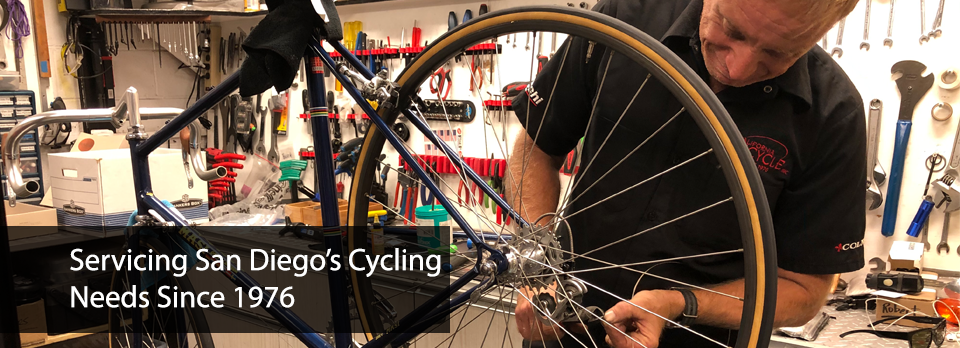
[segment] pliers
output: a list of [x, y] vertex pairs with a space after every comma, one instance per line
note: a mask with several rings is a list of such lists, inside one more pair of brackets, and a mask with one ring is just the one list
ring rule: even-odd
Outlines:
[[429, 84], [430, 92], [438, 96], [438, 99], [445, 100], [449, 95], [452, 83], [451, 70], [441, 67], [435, 73], [431, 75]]

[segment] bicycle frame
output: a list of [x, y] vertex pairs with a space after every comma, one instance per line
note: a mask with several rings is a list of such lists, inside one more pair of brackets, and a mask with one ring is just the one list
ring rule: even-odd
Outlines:
[[[507, 264], [503, 252], [484, 243], [483, 238], [475, 232], [416, 160], [349, 78], [336, 69], [337, 65], [315, 37], [308, 46], [304, 58], [308, 74], [306, 78], [311, 102], [309, 109], [317, 160], [316, 165], [316, 196], [312, 199], [328, 207], [337, 207], [330, 142], [323, 69], [328, 68], [401, 156], [411, 167], [450, 215], [463, 229], [463, 233], [479, 247], [489, 252], [487, 262], [497, 274], [506, 270]], [[236, 72], [149, 137], [142, 131], [141, 114], [136, 90], [131, 88], [114, 109], [106, 110], [113, 115], [104, 119], [117, 121], [126, 112], [131, 124], [131, 132], [127, 135], [131, 157], [139, 225], [150, 226], [147, 212], [152, 211], [179, 229], [176, 235], [198, 250], [207, 249], [201, 256], [211, 260], [222, 253], [191, 227], [189, 222], [173, 208], [167, 206], [153, 193], [147, 156], [218, 103], [232, 94], [240, 85], [240, 73]], [[389, 331], [369, 342], [365, 347], [396, 346], [414, 337], [468, 301], [474, 292], [494, 284], [488, 279], [451, 300], [448, 296], [460, 290], [479, 275], [485, 260], [479, 256], [475, 267], [452, 283], [448, 287], [404, 317]], [[403, 115], [435, 145], [444, 151], [463, 176], [474, 182], [521, 226], [529, 225], [505, 201], [457, 156], [456, 152], [434, 134], [424, 120], [415, 116], [411, 110], [402, 110]], [[346, 348], [352, 344], [345, 270], [329, 271], [329, 276], [336, 348]], [[264, 309], [309, 347], [334, 348], [297, 315], [273, 300]], [[341, 226], [338, 210], [322, 209], [324, 243], [335, 253], [343, 255]], [[328, 43], [344, 57], [351, 67], [368, 80], [375, 75], [338, 41]], [[226, 270], [221, 273], [246, 292], [261, 284], [242, 271]], [[130, 232], [127, 244], [133, 254], [139, 253], [139, 234]], [[139, 272], [129, 271], [130, 286], [140, 286]], [[142, 345], [141, 333], [136, 329], [132, 333], [132, 343], [136, 348]], [[44, 122], [42, 117], [16, 126], [22, 128]], [[133, 315], [132, 327], [142, 328], [142, 317]], [[93, 111], [78, 110], [70, 114], [85, 115], [100, 115]], [[184, 319], [184, 311], [178, 310], [174, 317]], [[11, 158], [16, 161], [20, 154], [14, 153]], [[24, 132], [15, 128], [11, 133]]]

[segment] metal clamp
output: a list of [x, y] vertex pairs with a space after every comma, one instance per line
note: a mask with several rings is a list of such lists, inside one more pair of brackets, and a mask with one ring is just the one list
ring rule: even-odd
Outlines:
[[931, 110], [931, 114], [932, 118], [938, 121], [946, 121], [952, 116], [953, 112], [953, 108], [949, 103], [945, 102], [939, 102], [933, 106]]

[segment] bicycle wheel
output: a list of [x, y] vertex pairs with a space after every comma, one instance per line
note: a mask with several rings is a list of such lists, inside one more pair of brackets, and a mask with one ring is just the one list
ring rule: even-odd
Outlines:
[[[614, 59], [635, 64], [650, 73], [645, 77], [639, 75], [635, 85], [604, 86], [608, 71], [601, 68], [589, 99], [592, 107], [581, 146], [590, 146], [596, 154], [592, 158], [582, 158], [576, 175], [559, 179], [559, 202], [547, 225], [569, 230], [573, 238], [557, 238], [549, 229], [535, 227], [526, 231], [494, 221], [498, 214], [471, 202], [480, 203], [469, 192], [465, 200], [458, 200], [458, 182], [464, 179], [459, 169], [456, 174], [437, 174], [435, 178], [413, 178], [413, 180], [433, 180], [457, 208], [472, 229], [499, 235], [502, 233], [512, 234], [512, 243], [533, 242], [545, 254], [553, 253], [558, 263], [568, 265], [567, 261], [577, 259], [572, 271], [542, 272], [549, 267], [540, 267], [538, 273], [497, 278], [498, 285], [486, 290], [485, 295], [500, 290], [500, 302], [509, 302], [524, 295], [511, 289], [549, 286], [539, 279], [561, 275], [589, 288], [588, 297], [563, 299], [566, 307], [576, 309], [574, 321], [587, 322], [603, 321], [601, 317], [584, 310], [591, 305], [608, 304], [629, 299], [642, 280], [702, 289], [710, 283], [693, 284], [656, 275], [652, 267], [690, 267], [712, 262], [735, 262], [743, 269], [735, 274], [717, 274], [716, 279], [745, 278], [744, 294], [720, 294], [742, 301], [742, 318], [735, 341], [720, 342], [700, 332], [691, 333], [706, 339], [707, 346], [766, 347], [774, 320], [777, 268], [771, 214], [755, 164], [735, 124], [707, 85], [682, 60], [659, 42], [635, 28], [610, 16], [564, 7], [521, 7], [482, 15], [434, 40], [395, 80], [400, 85], [398, 110], [412, 109], [411, 117], [424, 117], [420, 98], [442, 99], [446, 93], [429, 85], [439, 68], [453, 66], [455, 80], [470, 80], [469, 93], [461, 82], [448, 99], [468, 99], [482, 105], [485, 88], [478, 81], [487, 80], [486, 71], [476, 77], [476, 60], [489, 58], [486, 55], [466, 55], [478, 43], [512, 38], [514, 46], [518, 40], [533, 37], [533, 47], [549, 33], [567, 34], [567, 38], [550, 63], [559, 64], [562, 72], [564, 64], [607, 66]], [[629, 207], [628, 200], [637, 188], [666, 177], [683, 178], [685, 167], [714, 167], [715, 175], [692, 183], [724, 192], [720, 197], [688, 197], [675, 205], [689, 207], [689, 213], [663, 218], [659, 224], [649, 224], [638, 232], [631, 230], [618, 235], [598, 235], [579, 242], [575, 237], [587, 233], [582, 223], [566, 227], [577, 216], [613, 206], [615, 209]], [[660, 260], [620, 260], [619, 263], [604, 260], [609, 255], [594, 253], [617, 244], [643, 247], [651, 238], [665, 238], [662, 231], [682, 225], [684, 219], [700, 213], [738, 227], [740, 240], [723, 240], [719, 251], [662, 256]], [[367, 132], [351, 187], [348, 220], [354, 226], [365, 225], [371, 186], [379, 171], [381, 153], [395, 167], [397, 157], [393, 149], [384, 149], [385, 136], [374, 126]], [[442, 121], [424, 120], [434, 130], [456, 132], [457, 127], [469, 130], [471, 135], [483, 134], [486, 148], [482, 155], [472, 157], [489, 158], [492, 147], [500, 159], [518, 153], [510, 150], [506, 128], [512, 134], [531, 129], [515, 121], [513, 113], [494, 121], [495, 112], [482, 108], [482, 118], [455, 126], [445, 108]], [[650, 169], [627, 160], [638, 151], [657, 151], [644, 145], [656, 138], [693, 134], [701, 139], [685, 140], [704, 147], [689, 158], [674, 159], [672, 165], [645, 176], [640, 174]], [[658, 105], [671, 105], [676, 107], [660, 124], [637, 130], [639, 117], [623, 118], [637, 113], [630, 107], [650, 80], [660, 82], [663, 94], [655, 100]], [[364, 275], [351, 274], [360, 319], [369, 340], [386, 331], [367, 304], [372, 303], [371, 283]], [[488, 56], [497, 71], [504, 72], [506, 61], [529, 68], [523, 74], [533, 80], [538, 65], [537, 49], [525, 50], [503, 45], [502, 54]], [[628, 89], [633, 97], [612, 120], [596, 117], [597, 101], [607, 89]], [[616, 170], [638, 173], [622, 190], [599, 191], [594, 184]], [[453, 313], [450, 322], [457, 327], [440, 345], [462, 333], [463, 326], [474, 320], [466, 317], [466, 306]], [[539, 301], [534, 307], [541, 320], [556, 322], [557, 304]], [[521, 78], [508, 79], [492, 71], [486, 88], [498, 95], [504, 86]], [[498, 345], [507, 341], [509, 334], [488, 341], [489, 327], [498, 316], [470, 330], [485, 332], [481, 345]], [[590, 44], [586, 62], [566, 56], [573, 43]], [[526, 156], [511, 158], [509, 172], [522, 179], [527, 169]], [[348, 237], [348, 250], [367, 247], [367, 234], [351, 231]], [[608, 290], [595, 285], [612, 271], [622, 282]], [[603, 147], [612, 136], [619, 139], [633, 138], [633, 145], [624, 148]], [[519, 184], [505, 188], [508, 197], [529, 197], [518, 191], [526, 186], [520, 178]], [[403, 145], [411, 153], [424, 155], [430, 150], [413, 151], [420, 147], [420, 136]], [[556, 88], [560, 74], [545, 82], [542, 92]], [[595, 342], [576, 341], [585, 346], [603, 345], [604, 337], [588, 337]], [[399, 113], [380, 113], [388, 125], [397, 121]], [[454, 150], [441, 156], [455, 157], [460, 149], [450, 146]], [[539, 133], [528, 132], [536, 143]], [[502, 311], [509, 311], [509, 303], [501, 304]], [[605, 129], [605, 133], [589, 132], [592, 129]], [[520, 260], [530, 266], [535, 260]], [[503, 301], [505, 290], [511, 300]], [[593, 245], [583, 250], [579, 245]]]
[[[179, 292], [194, 292], [194, 287], [187, 276], [177, 277], [171, 272], [162, 275], [156, 274], [143, 278], [157, 277], [153, 284], [141, 290], [148, 293], [149, 307], [140, 310], [126, 309], [110, 309], [108, 322], [110, 347], [129, 347], [136, 346], [132, 341], [132, 315], [139, 312], [142, 317], [141, 337], [143, 342], [142, 347], [160, 347], [162, 341], [167, 347], [186, 348], [200, 347], [204, 348], [215, 347], [203, 310], [197, 307], [179, 309], [158, 307], [158, 287], [167, 286]], [[162, 242], [158, 238], [140, 236], [140, 254], [167, 255], [172, 258], [175, 254]], [[122, 293], [130, 291], [130, 283], [126, 272], [114, 272], [110, 290]], [[168, 235], [159, 237], [170, 239]]]

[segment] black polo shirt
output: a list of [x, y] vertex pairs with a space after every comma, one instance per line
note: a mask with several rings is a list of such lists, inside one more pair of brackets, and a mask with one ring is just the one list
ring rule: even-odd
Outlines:
[[[552, 156], [566, 156], [583, 136], [580, 172], [583, 182], [570, 197], [580, 196], [568, 212], [584, 211], [569, 219], [576, 253], [584, 253], [730, 197], [729, 189], [714, 156], [710, 154], [619, 195], [622, 190], [710, 149], [698, 127], [686, 113], [664, 127], [634, 154], [629, 153], [682, 108], [663, 86], [651, 78], [634, 99], [648, 72], [623, 56], [595, 46], [590, 60], [586, 58], [588, 43], [576, 38], [565, 43], [532, 85], [543, 100], [533, 107], [523, 94], [514, 101], [517, 118], [541, 149]], [[852, 82], [828, 54], [814, 46], [780, 77], [739, 88], [729, 87], [717, 94], [742, 133], [759, 170], [774, 219], [779, 268], [806, 274], [834, 274], [862, 269], [866, 178], [865, 119], [862, 99]], [[742, 245], [735, 207], [729, 201], [590, 255], [618, 265], [739, 249]], [[703, 0], [612, 0], [600, 2], [593, 10], [621, 19], [664, 43], [706, 81], [709, 77], [701, 56], [698, 32]], [[744, 269], [742, 252], [661, 263], [648, 271], [653, 274], [698, 285], [715, 284], [742, 278]], [[678, 284], [618, 269], [580, 273], [582, 279], [629, 299], [635, 290], [669, 288]], [[618, 301], [592, 289], [584, 302], [606, 308]], [[602, 265], [582, 258], [577, 260], [576, 269], [591, 269]], [[600, 89], [594, 118], [590, 120], [593, 99]], [[600, 177], [622, 159], [623, 163], [600, 181]], [[652, 263], [632, 268], [646, 272]]]

